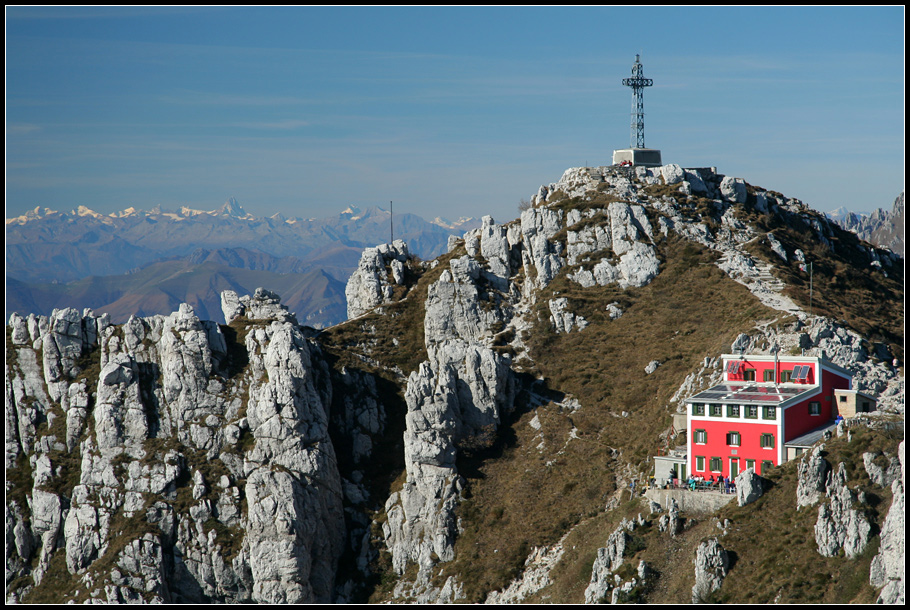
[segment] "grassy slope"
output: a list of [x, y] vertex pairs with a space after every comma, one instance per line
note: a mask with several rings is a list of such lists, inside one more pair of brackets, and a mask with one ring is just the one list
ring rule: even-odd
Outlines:
[[[728, 603], [873, 603], [878, 593], [868, 584], [869, 566], [878, 549], [878, 541], [875, 537], [858, 559], [848, 559], [843, 556], [824, 558], [817, 551], [814, 535], [819, 506], [796, 509], [797, 461], [792, 461], [775, 470], [768, 478], [770, 488], [754, 504], [738, 508], [735, 500], [712, 516], [687, 517], [685, 530], [674, 539], [656, 529], [656, 515], [650, 516], [643, 500], [631, 500], [627, 491], [623, 493], [624, 502], [613, 511], [603, 512], [581, 523], [566, 539], [563, 559], [550, 574], [552, 584], [526, 601], [582, 603], [596, 553], [623, 518], [634, 518], [641, 513], [650, 523], [634, 531], [620, 573], [634, 569], [642, 559], [658, 574], [639, 600], [654, 603], [690, 603], [694, 576], [694, 552], [701, 541], [716, 537], [732, 558], [732, 565], [721, 589], [707, 601]], [[880, 450], [894, 456], [903, 433], [856, 429], [851, 443], [844, 438], [833, 440], [826, 445], [825, 457], [833, 467], [843, 460], [847, 467], [849, 488], [863, 490], [867, 499], [866, 515], [873, 524], [873, 532], [878, 533], [891, 504], [891, 490], [871, 483], [863, 469], [862, 452]], [[723, 536], [716, 523], [729, 520], [727, 535]]]
[[[797, 461], [793, 461], [779, 468], [769, 477], [774, 487], [753, 505], [740, 508], [734, 504], [718, 512], [718, 517], [732, 521], [731, 533], [721, 542], [723, 546], [736, 554], [738, 559], [718, 596], [718, 601], [730, 602], [767, 603], [777, 600], [783, 603], [873, 603], [878, 593], [868, 584], [870, 562], [878, 550], [878, 539], [874, 538], [859, 558], [851, 560], [842, 556], [825, 558], [818, 554], [814, 536], [814, 528], [818, 513], [818, 506], [796, 510]], [[848, 442], [846, 437], [832, 440], [826, 444], [826, 459], [833, 467], [844, 461], [848, 474], [848, 487], [862, 490], [866, 496], [864, 514], [874, 524], [873, 533], [879, 532], [891, 503], [891, 490], [874, 485], [866, 475], [862, 458], [864, 452], [884, 451], [893, 456], [903, 435], [902, 431], [880, 432], [859, 428], [854, 431], [852, 441]]]
[[[456, 561], [442, 567], [442, 574], [457, 573], [471, 602], [482, 600], [487, 591], [501, 588], [519, 573], [530, 548], [556, 542], [568, 529], [583, 521], [598, 522], [603, 506], [616, 490], [617, 476], [648, 475], [652, 468], [648, 459], [660, 445], [659, 435], [670, 425], [669, 399], [689, 373], [700, 365], [704, 357], [724, 352], [739, 332], [750, 330], [757, 320], [774, 318], [779, 314], [764, 307], [745, 288], [731, 280], [712, 263], [714, 255], [703, 248], [671, 237], [662, 247], [662, 272], [646, 287], [624, 291], [614, 287], [583, 288], [565, 279], [566, 271], [549, 285], [539, 302], [538, 323], [526, 339], [538, 373], [557, 397], [566, 391], [578, 399], [584, 407], [574, 412], [550, 404], [522, 414], [522, 404], [490, 454], [462, 461], [458, 470], [468, 478], [468, 501], [459, 508], [465, 531], [456, 543]], [[547, 303], [550, 293], [569, 298], [571, 311], [583, 315], [590, 324], [583, 331], [556, 335], [549, 326]], [[585, 582], [554, 601], [582, 602], [594, 555], [581, 560], [586, 566], [570, 568]], [[625, 314], [612, 322], [604, 311], [607, 304], [618, 301]], [[663, 364], [650, 376], [643, 370], [652, 359]], [[539, 432], [529, 425], [535, 414], [542, 426]], [[591, 548], [603, 545], [606, 535]]]

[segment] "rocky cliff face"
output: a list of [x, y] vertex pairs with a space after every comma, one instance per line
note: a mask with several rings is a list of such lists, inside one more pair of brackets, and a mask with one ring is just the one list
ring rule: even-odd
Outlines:
[[[9, 590], [13, 600], [29, 601], [52, 586], [57, 600], [149, 601], [302, 602], [332, 601], [338, 562], [346, 544], [345, 498], [358, 495], [357, 483], [340, 477], [336, 451], [329, 433], [332, 386], [318, 351], [273, 294], [261, 291], [251, 298], [226, 293], [223, 305], [235, 328], [199, 320], [188, 305], [169, 316], [135, 319], [117, 328], [91, 312], [59, 311], [49, 319], [13, 316], [7, 349], [6, 452], [7, 484], [7, 581], [20, 584]], [[380, 425], [378, 413], [356, 413], [367, 435]]]
[[[478, 474], [465, 469], [466, 460], [489, 454], [523, 414], [550, 403], [566, 423], [564, 447], [532, 462], [557, 475], [562, 453], [581, 436], [571, 417], [588, 417], [600, 396], [571, 395], [538, 374], [536, 332], [576, 340], [611, 324], [647, 325], [647, 318], [627, 295], [643, 295], [675, 264], [669, 251], [705, 261], [749, 299], [748, 309], [777, 320], [744, 317], [737, 343], [747, 350], [788, 349], [824, 354], [856, 374], [857, 388], [882, 395], [884, 410], [903, 415], [903, 386], [898, 349], [884, 328], [874, 340], [840, 322], [806, 312], [800, 294], [780, 278], [797, 273], [814, 243], [834, 254], [845, 250], [878, 285], [891, 286], [903, 273], [897, 256], [846, 239], [839, 229], [798, 202], [706, 169], [692, 170], [670, 165], [653, 169], [575, 168], [539, 190], [519, 219], [502, 225], [487, 216], [480, 227], [449, 243], [449, 254], [429, 263], [411, 257], [404, 241], [366, 250], [346, 290], [349, 324], [321, 334], [302, 328], [274, 293], [261, 289], [251, 296], [225, 291], [221, 300], [226, 326], [200, 320], [188, 304], [168, 316], [133, 318], [119, 326], [88, 310], [10, 318], [6, 357], [7, 595], [10, 601], [318, 602], [372, 599], [429, 601], [520, 600], [551, 585], [549, 570], [565, 558], [561, 538], [521, 552], [523, 579], [478, 593], [455, 569], [465, 528], [478, 528], [462, 510]], [[678, 506], [655, 529], [642, 519], [614, 529], [578, 599], [646, 599], [661, 576], [642, 560], [636, 570], [622, 563], [628, 540], [659, 530], [674, 540], [687, 537]], [[855, 498], [843, 477], [819, 465], [817, 453], [800, 485], [800, 506], [821, 502], [819, 553], [862, 552], [848, 526]], [[719, 375], [716, 358], [695, 355], [685, 367], [644, 354], [635, 374], [659, 384], [668, 409]], [[719, 589], [730, 566], [708, 544], [689, 595], [703, 599]], [[642, 466], [612, 439], [607, 464], [587, 465], [621, 490]], [[900, 523], [890, 515], [872, 584], [891, 582]], [[603, 447], [601, 435], [630, 416], [612, 412], [582, 441]], [[885, 485], [903, 485], [878, 457], [866, 467]], [[387, 472], [376, 471], [389, 446], [399, 453]], [[639, 432], [656, 445], [658, 424], [644, 422]], [[578, 524], [563, 518], [558, 534], [568, 536]], [[538, 453], [555, 441], [541, 430]], [[620, 501], [615, 493], [601, 510], [607, 515]], [[404, 344], [412, 353], [396, 360]]]
[[[383, 303], [390, 302], [393, 296], [393, 287], [405, 284], [405, 265], [410, 257], [407, 245], [404, 241], [398, 240], [391, 245], [385, 244], [372, 248], [366, 248], [362, 254], [358, 267], [349, 279], [345, 291], [348, 308], [348, 318], [355, 318]], [[390, 272], [385, 269], [388, 265]]]
[[904, 253], [904, 227], [905, 223], [904, 208], [904, 192], [895, 199], [892, 210], [877, 209], [870, 215], [862, 215], [851, 212], [836, 212], [831, 215], [838, 224], [847, 230], [854, 232], [863, 239], [879, 247], [886, 248], [903, 257]]

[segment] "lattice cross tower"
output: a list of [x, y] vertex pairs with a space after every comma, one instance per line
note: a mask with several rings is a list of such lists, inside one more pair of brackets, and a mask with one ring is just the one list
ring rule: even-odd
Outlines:
[[631, 87], [633, 91], [630, 147], [635, 148], [645, 148], [644, 131], [643, 88], [648, 87], [653, 85], [653, 79], [643, 78], [643, 67], [639, 60], [639, 56], [637, 53], [635, 61], [632, 67], [632, 77], [621, 80], [623, 85]]

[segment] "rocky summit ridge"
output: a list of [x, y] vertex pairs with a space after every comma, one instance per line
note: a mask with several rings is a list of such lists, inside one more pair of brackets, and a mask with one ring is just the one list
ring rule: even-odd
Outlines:
[[[889, 431], [904, 418], [902, 328], [877, 319], [892, 310], [865, 298], [872, 291], [888, 304], [904, 289], [901, 258], [863, 242], [797, 201], [707, 169], [661, 168], [574, 168], [535, 193], [520, 218], [502, 225], [485, 216], [481, 227], [449, 240], [448, 253], [426, 263], [413, 256], [404, 240], [365, 250], [346, 290], [349, 322], [319, 332], [301, 325], [270, 290], [220, 295], [225, 325], [203, 320], [186, 304], [168, 316], [134, 317], [121, 326], [90, 310], [58, 309], [50, 316], [10, 316], [6, 351], [7, 601], [209, 602], [492, 601], [697, 601], [735, 595], [753, 550], [742, 533], [773, 509], [813, 523], [810, 553], [833, 574], [866, 570], [852, 594], [780, 585], [766, 601], [817, 599], [903, 601], [903, 448]], [[820, 353], [853, 373], [856, 388], [879, 396], [880, 411], [851, 424], [851, 428], [773, 480], [752, 482], [762, 493], [726, 511], [718, 525], [674, 506], [650, 506], [629, 495], [628, 485], [649, 475], [649, 455], [677, 439], [667, 425], [682, 400], [719, 379], [718, 350], [734, 341], [745, 350]], [[715, 319], [706, 310], [688, 318], [692, 297], [663, 291], [678, 276], [677, 289], [700, 281], [697, 301], [739, 303], [736, 320]], [[810, 313], [801, 267], [810, 260], [850, 297], [824, 291]], [[617, 360], [634, 388], [585, 391], [607, 376]], [[583, 341], [635, 328], [631, 346]], [[676, 309], [674, 324], [653, 326], [662, 298]], [[687, 553], [684, 561], [661, 563], [659, 547]], [[593, 373], [575, 365], [600, 351], [600, 370]], [[519, 533], [480, 553], [499, 531]], [[522, 484], [546, 480], [526, 494]]]

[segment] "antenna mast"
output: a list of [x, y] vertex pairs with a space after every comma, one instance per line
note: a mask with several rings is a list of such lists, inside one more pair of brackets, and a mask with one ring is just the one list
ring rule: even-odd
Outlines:
[[392, 201], [390, 201], [390, 245], [395, 242], [394, 241], [393, 220], [393, 208]]
[[643, 78], [643, 67], [640, 61], [639, 54], [636, 54], [635, 62], [632, 67], [632, 78], [627, 78], [622, 80], [622, 84], [633, 89], [631, 132], [630, 147], [642, 149], [645, 148], [644, 131], [643, 88], [648, 87], [653, 85], [653, 79]]

